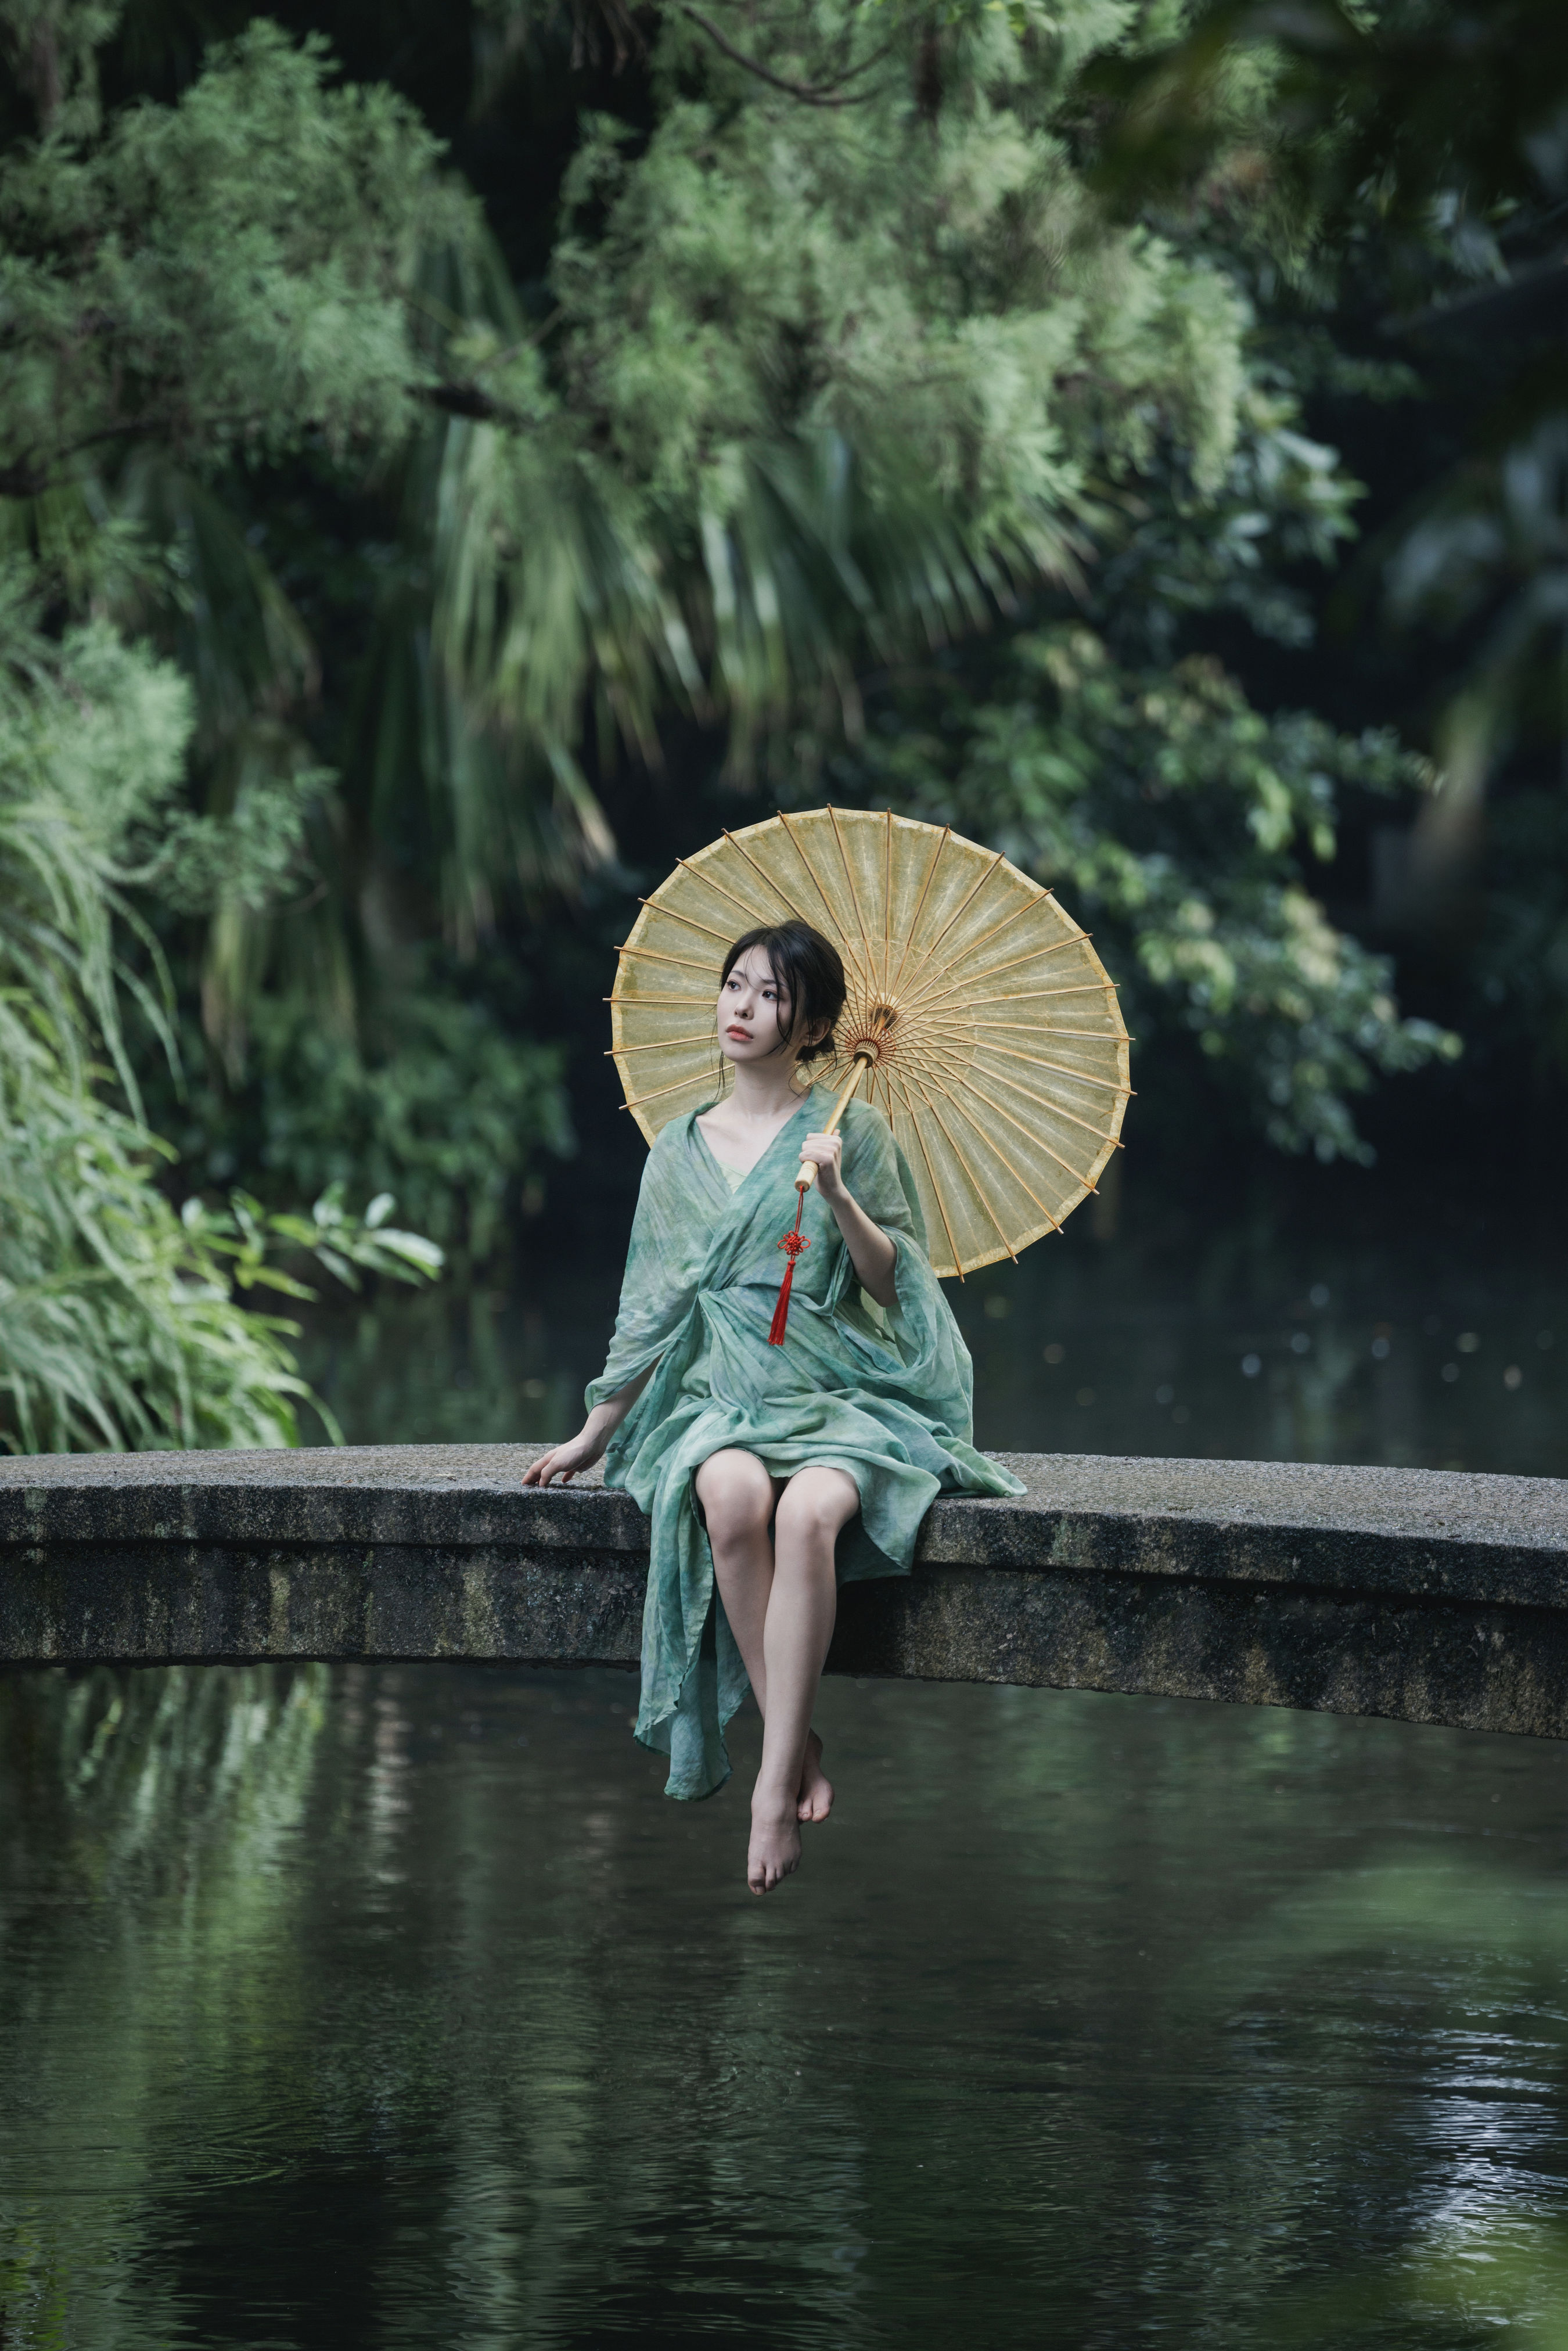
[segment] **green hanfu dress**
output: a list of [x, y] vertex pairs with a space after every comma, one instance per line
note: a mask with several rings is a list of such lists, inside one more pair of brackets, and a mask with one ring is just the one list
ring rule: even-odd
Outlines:
[[852, 1102], [842, 1123], [844, 1183], [896, 1247], [896, 1304], [885, 1314], [862, 1291], [846, 1246], [815, 1187], [806, 1195], [801, 1228], [811, 1242], [796, 1267], [786, 1343], [772, 1347], [768, 1335], [785, 1262], [777, 1243], [795, 1217], [794, 1178], [803, 1137], [825, 1113], [810, 1094], [752, 1169], [738, 1180], [716, 1159], [690, 1113], [662, 1129], [644, 1169], [613, 1338], [604, 1372], [586, 1391], [590, 1411], [655, 1364], [653, 1374], [606, 1452], [605, 1483], [630, 1492], [652, 1521], [637, 1738], [671, 1759], [666, 1793], [689, 1800], [713, 1792], [730, 1773], [723, 1730], [749, 1686], [718, 1596], [693, 1480], [703, 1461], [726, 1447], [748, 1449], [779, 1479], [811, 1464], [841, 1468], [858, 1486], [861, 1511], [838, 1537], [838, 1582], [909, 1573], [919, 1523], [940, 1491], [1016, 1496], [1024, 1488], [971, 1445], [972, 1363], [929, 1262], [915, 1183], [884, 1117], [872, 1106]]

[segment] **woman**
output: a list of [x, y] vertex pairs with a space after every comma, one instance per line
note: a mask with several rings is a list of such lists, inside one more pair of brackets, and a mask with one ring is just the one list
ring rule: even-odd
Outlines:
[[[838, 1582], [909, 1572], [920, 1521], [939, 1491], [1016, 1495], [1019, 1483], [971, 1447], [971, 1362], [928, 1262], [915, 1184], [881, 1113], [852, 1101], [838, 1134], [816, 1131], [810, 1064], [828, 1053], [846, 994], [842, 964], [832, 945], [803, 922], [747, 932], [725, 957], [717, 1003], [717, 1048], [733, 1071], [733, 1090], [661, 1131], [645, 1167], [615, 1331], [604, 1373], [588, 1390], [585, 1426], [531, 1467], [526, 1483], [546, 1485], [607, 1458], [606, 1482], [629, 1491], [653, 1521], [637, 1737], [671, 1758], [667, 1793], [686, 1799], [711, 1793], [730, 1772], [722, 1731], [750, 1684], [765, 1719], [763, 1756], [753, 1798], [747, 1884], [765, 1894], [800, 1865], [801, 1823], [825, 1820], [834, 1800], [810, 1718], [834, 1621]], [[793, 1178], [802, 1159], [819, 1171], [801, 1218], [810, 1246], [796, 1266], [786, 1343], [768, 1343], [783, 1264], [777, 1243], [795, 1213]]]

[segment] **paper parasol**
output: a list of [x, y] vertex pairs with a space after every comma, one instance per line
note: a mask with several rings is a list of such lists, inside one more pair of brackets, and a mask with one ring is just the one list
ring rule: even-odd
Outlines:
[[728, 1078], [716, 1039], [716, 1003], [724, 953], [745, 930], [797, 917], [830, 937], [842, 956], [849, 990], [831, 1062], [811, 1065], [843, 1104], [858, 1084], [887, 1116], [918, 1186], [935, 1271], [960, 1274], [1011, 1255], [1060, 1225], [1095, 1185], [1116, 1144], [1129, 1094], [1129, 1041], [1113, 986], [1083, 931], [1047, 892], [996, 853], [940, 828], [883, 812], [824, 810], [771, 819], [720, 839], [678, 866], [644, 905], [621, 953], [612, 1002], [612, 1051], [632, 1113], [650, 1143], [666, 1122], [716, 1099]]

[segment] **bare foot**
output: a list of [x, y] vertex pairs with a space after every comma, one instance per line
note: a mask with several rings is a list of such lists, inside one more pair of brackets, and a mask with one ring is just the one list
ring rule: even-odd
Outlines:
[[799, 1867], [801, 1853], [799, 1823], [792, 1808], [776, 1809], [761, 1807], [754, 1797], [751, 1837], [748, 1850], [747, 1880], [751, 1892], [759, 1895], [768, 1893]]
[[822, 1742], [814, 1730], [809, 1734], [799, 1793], [797, 1817], [802, 1823], [820, 1823], [829, 1818], [834, 1800], [834, 1790], [822, 1767]]

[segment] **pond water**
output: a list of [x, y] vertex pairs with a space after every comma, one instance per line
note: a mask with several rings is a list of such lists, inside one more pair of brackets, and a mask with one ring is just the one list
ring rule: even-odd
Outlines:
[[[1168, 1202], [1146, 1173], [1020, 1259], [946, 1286], [974, 1356], [976, 1441], [998, 1449], [1363, 1462], [1560, 1476], [1568, 1474], [1568, 1268], [1555, 1207], [1456, 1198], [1391, 1177], [1344, 1171], [1315, 1182], [1281, 1176], [1220, 1210]], [[526, 1252], [507, 1289], [443, 1288], [420, 1297], [384, 1289], [372, 1305], [317, 1315], [305, 1345], [306, 1368], [354, 1442], [556, 1440], [580, 1426], [583, 1385], [601, 1369], [614, 1311], [627, 1223], [608, 1217], [591, 1238], [543, 1238]]]
[[1567, 1747], [1316, 1716], [1044, 1691], [830, 1684], [821, 1716], [841, 1803], [779, 1898], [746, 1896], [740, 1788], [692, 1809], [662, 1800], [659, 1766], [629, 1739], [630, 1677], [426, 1667], [16, 1674], [0, 1680], [0, 2327], [7, 2351], [465, 2346], [569, 2351], [730, 2341], [828, 2351], [903, 2346], [1348, 2344], [1458, 2351], [1539, 2315], [1507, 2340], [1561, 2343], [1568, 2273]]
[[[736, 1783], [706, 1806], [674, 1806], [631, 1733], [630, 1677], [447, 1667], [0, 1675], [0, 2344], [8, 2351], [593, 2350], [742, 2340], [777, 2351], [947, 2351], [947, 2346], [1375, 2346], [1407, 2351], [1568, 2342], [1568, 1746], [1315, 1716], [1065, 1692], [830, 1682], [819, 1715], [841, 1801], [787, 1888], [758, 1904], [741, 1879], [756, 1715], [737, 1725]], [[1215, 1220], [1143, 1196], [951, 1291], [976, 1358], [977, 1437], [994, 1447], [1402, 1462], [1560, 1475], [1568, 1469], [1568, 1283], [1552, 1225], [1367, 1187], [1322, 1205], [1284, 1194]], [[550, 1438], [574, 1426], [612, 1317], [622, 1233], [593, 1247], [539, 1245], [507, 1289], [389, 1296], [312, 1322], [308, 1365], [356, 1440]]]

